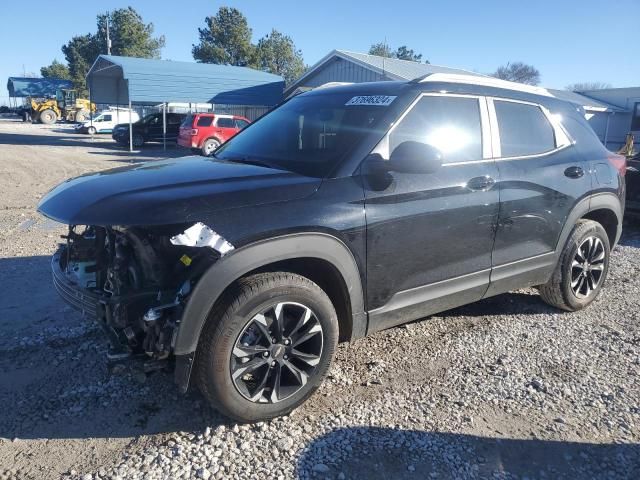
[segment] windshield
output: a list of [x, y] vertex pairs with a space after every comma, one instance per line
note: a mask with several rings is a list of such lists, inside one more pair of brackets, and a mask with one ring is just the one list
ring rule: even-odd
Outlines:
[[295, 97], [250, 126], [234, 137], [216, 151], [215, 155], [218, 159], [261, 164], [315, 177], [324, 177], [351, 152], [379, 121], [386, 109], [386, 105], [374, 105], [364, 102], [350, 102], [355, 98], [373, 98], [371, 97], [354, 97], [353, 93], [326, 94]]

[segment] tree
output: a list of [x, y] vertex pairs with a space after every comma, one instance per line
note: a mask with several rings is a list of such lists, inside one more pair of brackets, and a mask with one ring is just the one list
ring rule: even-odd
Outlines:
[[383, 57], [390, 58], [394, 57], [394, 54], [386, 43], [377, 43], [370, 46], [369, 55], [374, 55]]
[[95, 36], [95, 41], [99, 47], [100, 53], [107, 53], [106, 24], [109, 20], [109, 32], [112, 44], [111, 53], [114, 55], [144, 58], [160, 58], [160, 53], [165, 44], [165, 36], [153, 37], [154, 27], [152, 23], [145, 24], [141, 16], [131, 7], [127, 7], [105, 14], [98, 14], [97, 19], [97, 32]]
[[254, 58], [251, 66], [284, 77], [286, 84], [289, 84], [299, 77], [304, 73], [305, 67], [301, 51], [296, 48], [294, 43], [290, 37], [272, 29], [271, 33], [265, 36], [259, 40], [255, 48]]
[[66, 65], [54, 59], [52, 63], [48, 66], [43, 67], [39, 70], [43, 78], [53, 78], [69, 80], [71, 77], [69, 69]]
[[416, 54], [413, 49], [410, 49], [406, 46], [400, 46], [395, 53], [395, 57], [401, 60], [407, 60], [417, 62], [421, 62], [422, 54]]
[[[159, 58], [161, 50], [164, 46], [165, 42], [164, 36], [153, 37], [154, 28], [152, 23], [145, 24], [140, 16], [132, 7], [114, 10], [108, 14], [97, 14], [97, 33], [75, 36], [66, 44], [62, 46], [62, 50], [68, 65], [68, 78], [72, 80], [74, 86], [82, 94], [86, 96], [87, 92], [85, 77], [98, 55], [107, 53], [106, 30], [106, 22], [109, 18], [110, 37], [112, 41], [111, 53], [115, 55], [130, 56], [145, 58]], [[52, 65], [43, 68], [50, 69]]]
[[200, 43], [192, 46], [192, 54], [194, 59], [200, 62], [242, 66], [248, 65], [252, 61], [254, 48], [251, 42], [252, 31], [248, 24], [246, 17], [236, 8], [228, 7], [220, 7], [215, 16], [210, 16], [205, 19], [206, 28], [198, 28]]
[[521, 62], [510, 63], [510, 62], [505, 65], [498, 68], [491, 76], [501, 79], [532, 85], [538, 85], [540, 82], [540, 73], [535, 67]]
[[[397, 50], [393, 51], [386, 43], [382, 42], [371, 45], [368, 54], [389, 58], [396, 58], [401, 60], [405, 60], [417, 62], [421, 62], [422, 54], [417, 54], [413, 49], [409, 49], [406, 45], [400, 46]], [[429, 61], [425, 59], [425, 63], [429, 63]]]
[[599, 82], [580, 82], [568, 85], [564, 88], [567, 90], [577, 92], [581, 92], [590, 90], [594, 90], [607, 89], [612, 87], [611, 84], [604, 82]]
[[87, 91], [85, 77], [96, 58], [101, 53], [99, 46], [95, 40], [95, 36], [91, 34], [87, 34], [73, 37], [67, 44], [62, 47], [62, 51], [67, 61], [71, 79], [75, 87], [83, 95], [87, 95]]

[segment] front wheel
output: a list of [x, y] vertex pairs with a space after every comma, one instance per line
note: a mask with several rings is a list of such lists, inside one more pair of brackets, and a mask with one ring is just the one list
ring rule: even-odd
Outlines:
[[312, 281], [299, 275], [283, 272], [257, 274], [240, 280], [227, 291], [211, 313], [201, 337], [196, 356], [196, 374], [200, 390], [212, 405], [227, 416], [243, 422], [260, 421], [287, 414], [306, 400], [319, 387], [327, 372], [334, 355], [338, 338], [338, 325], [336, 312], [326, 293]]
[[97, 132], [95, 127], [91, 126], [89, 128], [88, 126], [87, 133], [90, 135], [95, 135]]
[[589, 305], [597, 296], [605, 281], [609, 266], [610, 252], [610, 246], [608, 236], [601, 224], [590, 220], [580, 220], [574, 228], [565, 245], [551, 279], [545, 284], [538, 287], [542, 299], [547, 303], [558, 308], [569, 311], [574, 311], [582, 309]]

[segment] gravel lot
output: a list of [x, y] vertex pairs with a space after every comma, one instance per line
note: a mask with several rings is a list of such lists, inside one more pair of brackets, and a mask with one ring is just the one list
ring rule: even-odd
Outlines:
[[0, 478], [162, 479], [171, 478], [310, 479], [475, 478], [640, 478], [640, 228], [629, 225], [613, 256], [608, 283], [599, 299], [583, 313], [561, 313], [544, 305], [533, 290], [512, 292], [376, 335], [341, 347], [329, 379], [312, 399], [288, 417], [254, 425], [234, 425], [209, 408], [197, 391], [180, 397], [170, 374], [159, 373], [147, 378], [128, 368], [109, 375], [104, 362], [106, 347], [102, 334], [59, 301], [50, 282], [49, 258], [64, 228], [34, 212], [38, 200], [47, 190], [67, 177], [137, 161], [180, 155], [180, 150], [152, 148], [136, 155], [121, 151], [109, 139], [95, 140], [73, 134], [68, 127], [31, 125], [0, 119], [0, 406]]

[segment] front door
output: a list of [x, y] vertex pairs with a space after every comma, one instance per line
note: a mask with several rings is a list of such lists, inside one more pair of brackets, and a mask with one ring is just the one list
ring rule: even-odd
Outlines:
[[429, 144], [443, 153], [443, 164], [436, 172], [427, 174], [389, 172], [383, 175], [364, 176], [367, 228], [367, 296], [369, 316], [369, 331], [376, 331], [480, 299], [488, 287], [491, 268], [491, 258], [499, 201], [497, 188], [498, 174], [496, 164], [492, 159], [487, 106], [485, 97], [441, 94], [423, 94], [413, 104], [375, 150], [388, 160], [390, 152], [404, 141], [416, 141]]

